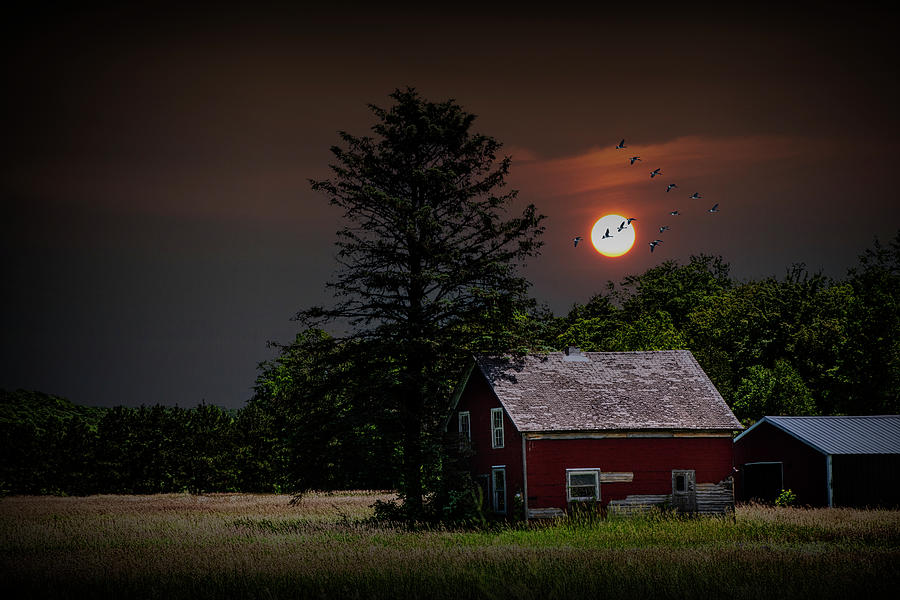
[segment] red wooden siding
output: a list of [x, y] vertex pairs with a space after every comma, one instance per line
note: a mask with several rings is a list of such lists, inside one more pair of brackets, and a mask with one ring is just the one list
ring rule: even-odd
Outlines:
[[[522, 438], [504, 411], [504, 448], [492, 449], [491, 408], [501, 408], [501, 405], [482, 376], [476, 369], [472, 374], [447, 427], [451, 431], [458, 431], [458, 414], [467, 410], [470, 414], [471, 432], [471, 441], [475, 454], [472, 460], [472, 472], [476, 477], [482, 475], [490, 476], [492, 467], [498, 465], [506, 465], [507, 506], [512, 506], [513, 496], [523, 490], [522, 465]], [[485, 506], [490, 507], [491, 497], [484, 497]]]
[[740, 470], [744, 464], [756, 462], [783, 462], [783, 487], [791, 489], [797, 496], [797, 503], [804, 505], [827, 506], [827, 489], [826, 456], [769, 423], [764, 422], [744, 436], [734, 444], [734, 461], [740, 472], [736, 473], [735, 490], [736, 500], [749, 500], [744, 492], [742, 474]]
[[600, 483], [601, 503], [606, 506], [610, 500], [622, 500], [631, 495], [654, 494], [670, 494], [672, 490], [672, 470], [695, 470], [697, 484], [721, 482], [732, 473], [732, 439], [727, 437], [706, 438], [615, 438], [597, 439], [527, 440], [528, 502], [529, 508], [566, 508], [566, 469], [583, 468], [598, 468], [603, 472], [633, 472], [633, 482]]

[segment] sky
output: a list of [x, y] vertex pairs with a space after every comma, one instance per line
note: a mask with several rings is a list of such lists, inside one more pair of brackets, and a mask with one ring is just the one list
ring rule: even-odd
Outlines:
[[[299, 327], [290, 318], [300, 309], [330, 301], [324, 286], [335, 273], [335, 238], [343, 216], [309, 186], [309, 179], [326, 177], [339, 130], [363, 136], [375, 122], [367, 104], [389, 107], [392, 90], [412, 86], [431, 102], [451, 99], [478, 116], [472, 129], [497, 138], [513, 161], [508, 185], [520, 192], [514, 211], [531, 202], [547, 217], [542, 254], [523, 267], [534, 297], [561, 315], [624, 276], [703, 253], [723, 256], [739, 281], [781, 275], [795, 262], [838, 279], [877, 238], [887, 242], [900, 228], [896, 158], [900, 130], [895, 18], [858, 4], [827, 8], [820, 5], [656, 8], [632, 3], [586, 10], [564, 5], [502, 11], [465, 3], [410, 9], [333, 2], [321, 7], [219, 6], [207, 9], [147, 5], [11, 12], [3, 20], [3, 159], [0, 165], [0, 389], [37, 389], [92, 406], [210, 403], [237, 409], [251, 397], [258, 364], [275, 356], [267, 341], [290, 342]], [[604, 258], [585, 243], [573, 248], [573, 236], [589, 238], [592, 222], [608, 212], [635, 218], [635, 248], [621, 258]], [[664, 239], [652, 254], [647, 242]]]

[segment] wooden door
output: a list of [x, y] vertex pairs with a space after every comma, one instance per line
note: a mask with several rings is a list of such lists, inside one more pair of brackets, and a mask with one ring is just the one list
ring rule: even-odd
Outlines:
[[695, 470], [672, 470], [672, 503], [677, 510], [682, 513], [692, 513], [697, 511], [696, 487]]

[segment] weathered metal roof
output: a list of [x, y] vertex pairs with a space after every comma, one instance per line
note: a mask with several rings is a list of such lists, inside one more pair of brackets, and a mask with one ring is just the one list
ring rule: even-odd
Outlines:
[[789, 434], [824, 454], [900, 454], [900, 415], [882, 415], [880, 416], [766, 416], [735, 439], [735, 443], [762, 423], [767, 422]]
[[691, 353], [685, 350], [646, 352], [593, 352], [553, 353], [515, 357], [476, 357], [476, 363], [518, 430], [524, 432], [637, 430], [738, 430], [742, 427]]

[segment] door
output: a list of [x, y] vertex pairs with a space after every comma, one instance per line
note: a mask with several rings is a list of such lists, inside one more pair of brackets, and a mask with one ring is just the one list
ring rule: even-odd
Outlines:
[[783, 487], [783, 464], [779, 462], [759, 462], [743, 464], [742, 472], [742, 499], [773, 504]]
[[691, 513], [696, 512], [697, 508], [695, 470], [672, 470], [672, 503], [678, 512], [687, 513]]
[[506, 494], [506, 472], [505, 467], [494, 467], [492, 473], [493, 511], [499, 513], [506, 513], [507, 509]]

